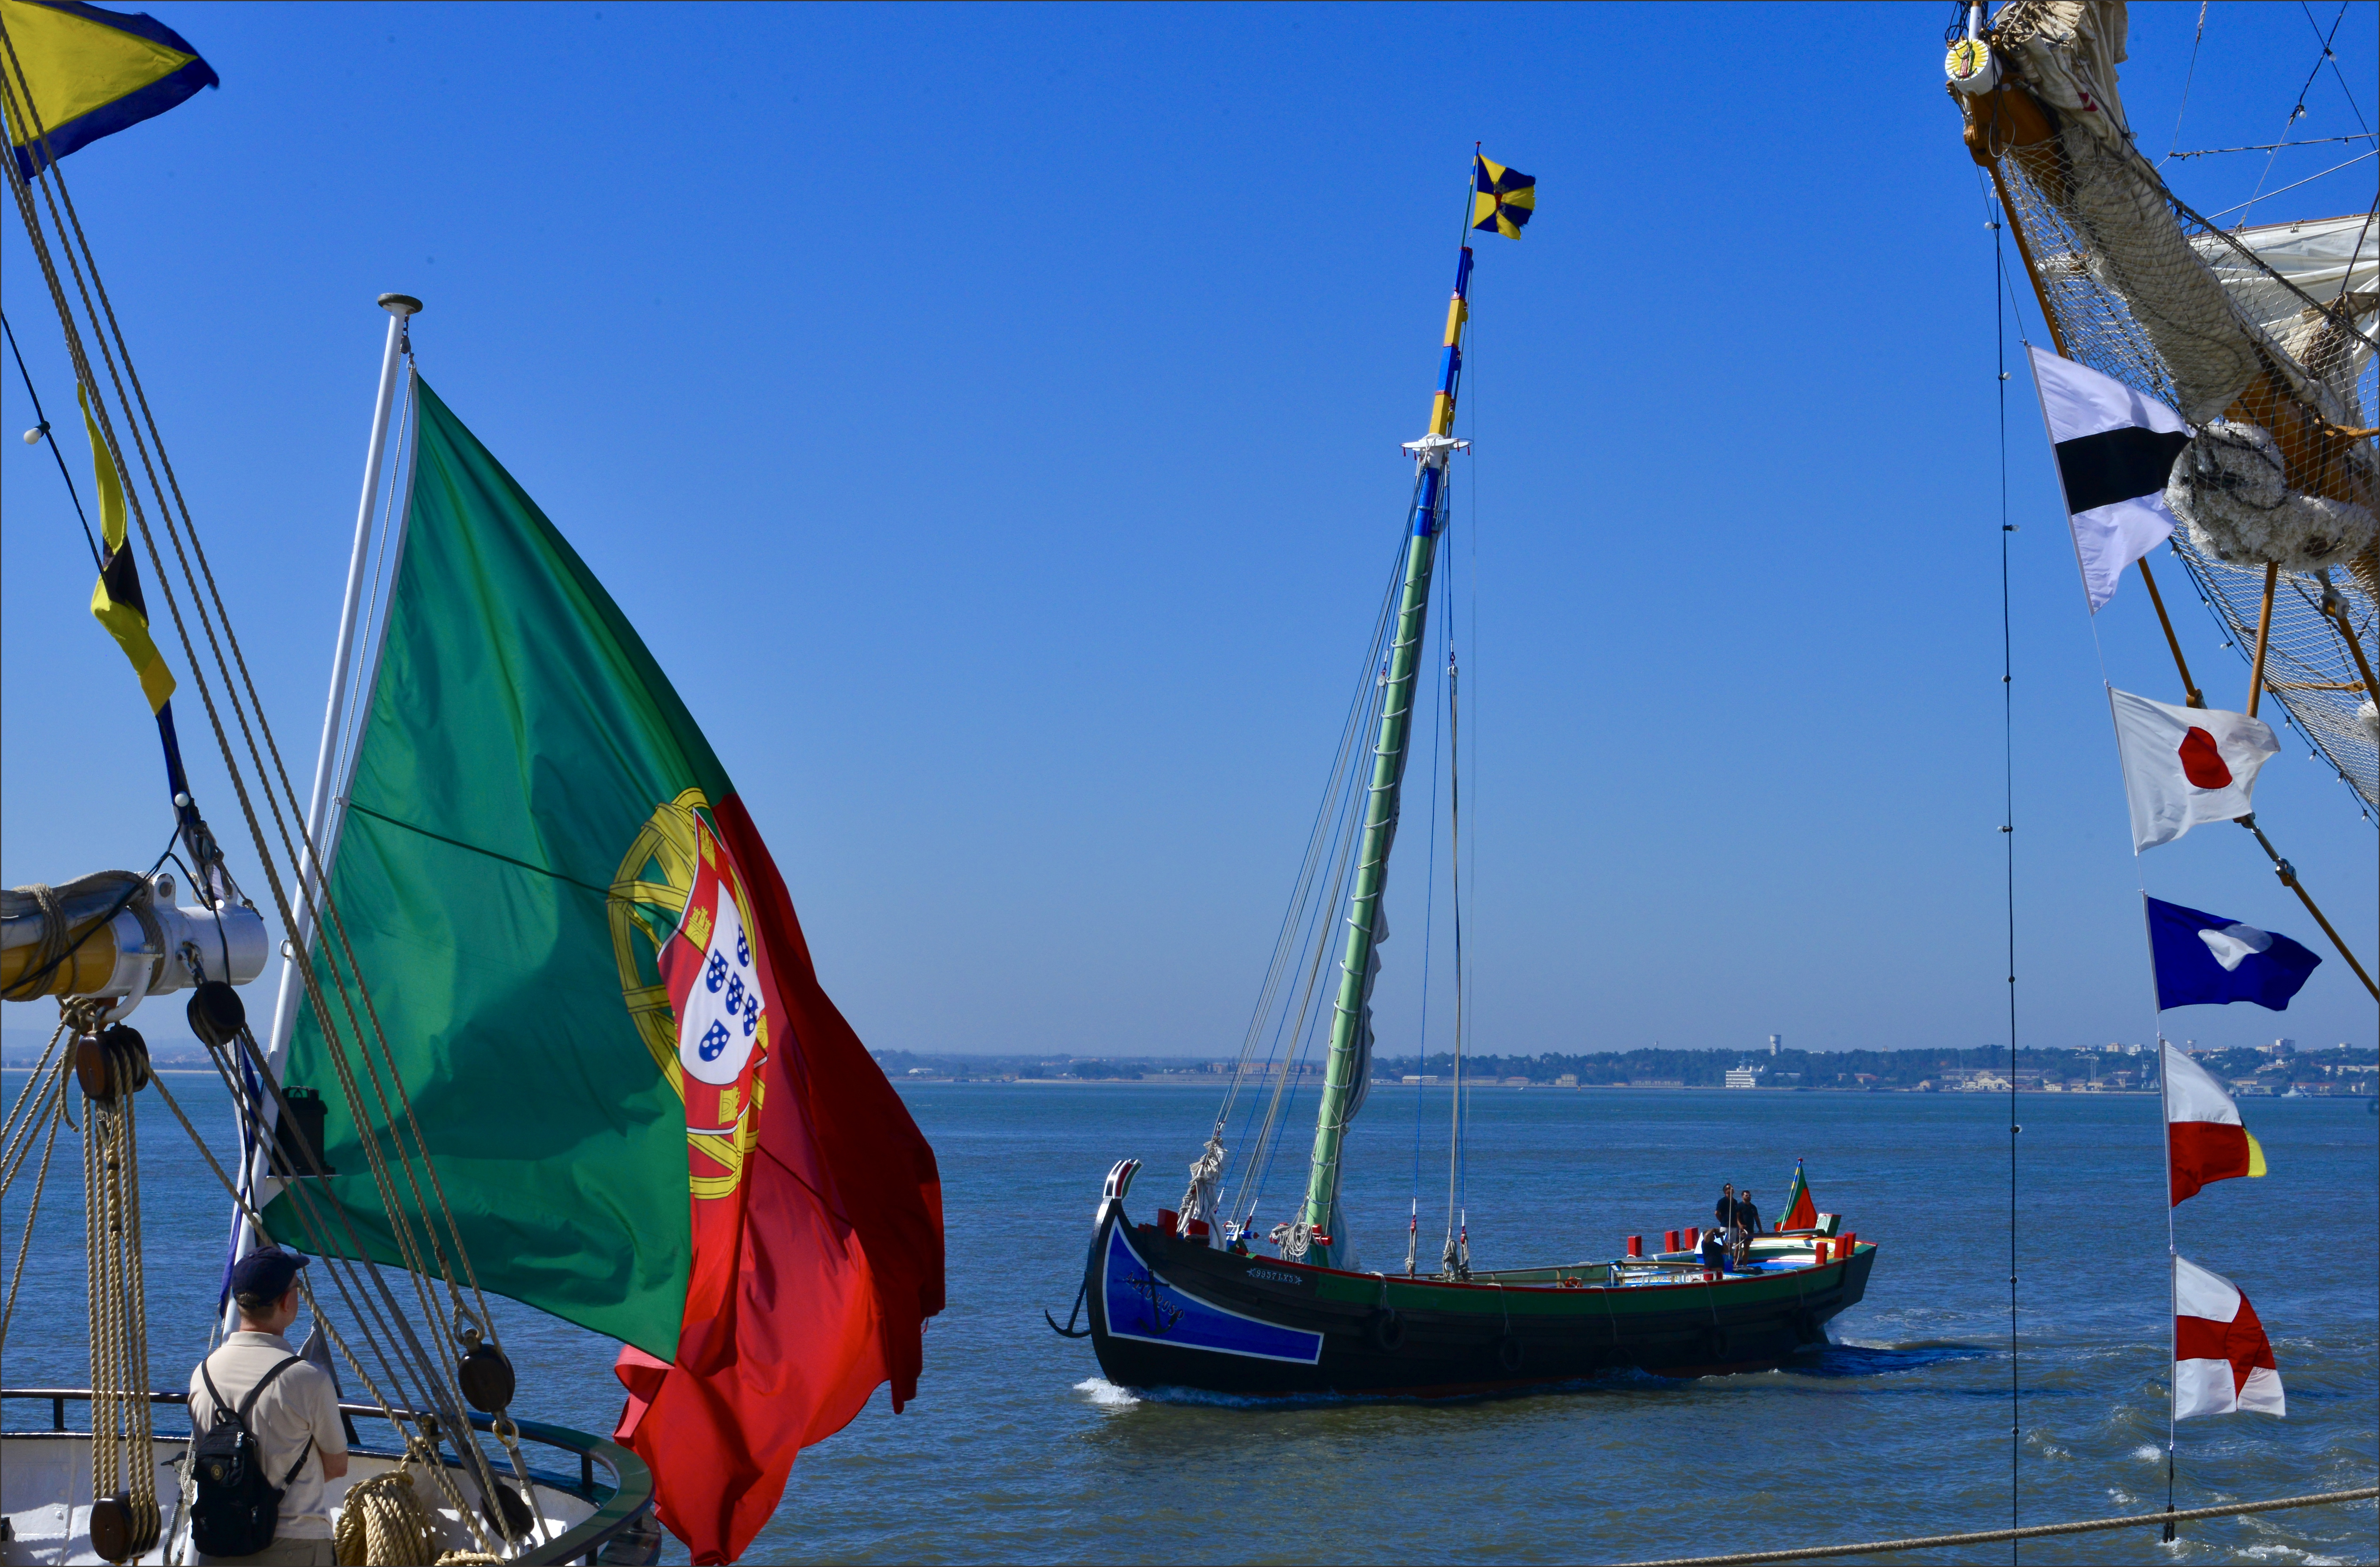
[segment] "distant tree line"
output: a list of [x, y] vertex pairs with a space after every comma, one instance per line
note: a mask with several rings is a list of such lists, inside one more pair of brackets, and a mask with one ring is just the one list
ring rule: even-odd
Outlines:
[[[2019, 1049], [2012, 1063], [2008, 1047], [1815, 1052], [1790, 1049], [1778, 1052], [1645, 1048], [1622, 1051], [1465, 1056], [1463, 1075], [1484, 1079], [1519, 1078], [1548, 1084], [1566, 1075], [1584, 1085], [1674, 1081], [1689, 1087], [1719, 1087], [1730, 1070], [1747, 1065], [1761, 1069], [1764, 1085], [1840, 1087], [1913, 1088], [1929, 1080], [1943, 1086], [1979, 1071], [2005, 1079], [2012, 1070], [2021, 1081], [2108, 1084], [2136, 1087], [2155, 1084], [2155, 1056], [2147, 1051], [2133, 1055], [2062, 1048]], [[2220, 1078], [2254, 1077], [2273, 1083], [2371, 1083], [2379, 1051], [2341, 1046], [2274, 1058], [2251, 1048], [2207, 1053], [2200, 1062]], [[1407, 1075], [1452, 1076], [1454, 1063], [1451, 1051], [1428, 1056], [1375, 1056], [1374, 1076], [1393, 1079]]]

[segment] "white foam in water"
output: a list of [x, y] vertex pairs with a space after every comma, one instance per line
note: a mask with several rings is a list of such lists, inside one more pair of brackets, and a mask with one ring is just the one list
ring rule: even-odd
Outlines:
[[2155, 1462], [2163, 1457], [2163, 1452], [2153, 1443], [2143, 1443], [2131, 1451], [2131, 1457], [2143, 1462]]
[[1111, 1407], [1120, 1407], [1131, 1405], [1140, 1402], [1137, 1396], [1129, 1391], [1100, 1378], [1092, 1378], [1075, 1385], [1075, 1390], [1087, 1395], [1089, 1402], [1097, 1405]]

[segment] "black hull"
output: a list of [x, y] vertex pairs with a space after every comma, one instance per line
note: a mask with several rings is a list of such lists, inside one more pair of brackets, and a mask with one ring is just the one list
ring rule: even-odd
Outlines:
[[1119, 1197], [1103, 1200], [1084, 1279], [1090, 1332], [1100, 1368], [1110, 1381], [1127, 1388], [1182, 1388], [1258, 1397], [1311, 1394], [1448, 1396], [1573, 1381], [1627, 1368], [1676, 1378], [1771, 1368], [1826, 1341], [1825, 1322], [1862, 1299], [1875, 1250], [1863, 1243], [1851, 1258], [1781, 1272], [1658, 1284], [1606, 1285], [1603, 1264], [1534, 1272], [1526, 1283], [1479, 1277], [1462, 1284], [1343, 1272], [1232, 1254], [1129, 1223]]

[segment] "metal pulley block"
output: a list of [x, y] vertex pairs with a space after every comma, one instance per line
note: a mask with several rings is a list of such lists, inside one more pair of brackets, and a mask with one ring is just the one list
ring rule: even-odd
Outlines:
[[245, 1005], [234, 986], [220, 979], [207, 979], [197, 986], [186, 1008], [187, 1020], [197, 1038], [212, 1049], [221, 1050], [234, 1044], [246, 1026]]
[[75, 1047], [75, 1065], [78, 1081], [87, 1100], [112, 1106], [121, 1095], [136, 1093], [147, 1086], [151, 1075], [150, 1058], [143, 1037], [135, 1029], [119, 1023], [94, 1033], [81, 1033]]
[[465, 1350], [458, 1362], [457, 1378], [463, 1396], [477, 1411], [492, 1415], [502, 1415], [516, 1391], [516, 1376], [507, 1356], [498, 1348], [484, 1342], [485, 1334], [468, 1314], [458, 1307], [455, 1315], [455, 1338]]
[[94, 1501], [90, 1512], [89, 1537], [94, 1552], [111, 1563], [131, 1561], [156, 1547], [162, 1532], [161, 1510], [153, 1500], [136, 1499], [125, 1491]]

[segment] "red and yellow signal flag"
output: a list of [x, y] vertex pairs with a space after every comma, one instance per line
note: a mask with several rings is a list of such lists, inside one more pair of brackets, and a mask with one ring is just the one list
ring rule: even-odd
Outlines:
[[1516, 240], [1533, 214], [1536, 198], [1534, 177], [1475, 154], [1475, 192], [1471, 226], [1474, 230], [1499, 233]]
[[220, 86], [215, 71], [183, 37], [146, 15], [117, 13], [71, 0], [0, 0], [0, 19], [13, 60], [5, 92], [8, 138], [20, 172], [30, 181], [53, 160], [178, 105], [202, 88]]

